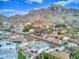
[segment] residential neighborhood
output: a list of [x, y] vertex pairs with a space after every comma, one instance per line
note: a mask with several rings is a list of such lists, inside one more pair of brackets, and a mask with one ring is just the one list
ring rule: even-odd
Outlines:
[[0, 0], [0, 59], [79, 59], [79, 1], [75, 0]]
[[[14, 59], [18, 59], [18, 51], [21, 50], [21, 51], [25, 57], [27, 59], [38, 59], [36, 58], [40, 59], [39, 58], [40, 53], [45, 52], [45, 53], [49, 53], [53, 54], [54, 53], [55, 55], [59, 55], [59, 53], [65, 55], [64, 57], [59, 56], [60, 59], [69, 59], [69, 55], [71, 51], [70, 48], [75, 47], [77, 47], [79, 45], [78, 43], [78, 39], [76, 40], [75, 38], [75, 40], [70, 37], [71, 36], [66, 35], [67, 30], [65, 29], [64, 31], [64, 29], [61, 31], [57, 30], [53, 30], [53, 32], [50, 27], [52, 25], [47, 25], [47, 29], [44, 25], [40, 27], [40, 29], [37, 28], [39, 28], [38, 25], [37, 26], [37, 27], [31, 23], [27, 24], [29, 23], [24, 23], [28, 25], [21, 24], [15, 25], [17, 24], [13, 25], [12, 26], [13, 26], [11, 29], [11, 24], [12, 23], [8, 24], [8, 21], [6, 25], [6, 26], [10, 26], [6, 28], [5, 28], [3, 23], [1, 30], [0, 31], [0, 58], [4, 59], [12, 59], [12, 58]], [[11, 56], [11, 58], [10, 57], [11, 54], [13, 54], [15, 55]], [[67, 57], [65, 58], [66, 55], [64, 54], [67, 54]], [[8, 29], [10, 30], [8, 32], [7, 29]], [[10, 56], [9, 53], [11, 53]], [[55, 29], [55, 27], [53, 28]], [[48, 30], [45, 30], [46, 29]], [[47, 33], [48, 32], [50, 33]], [[11, 52], [10, 51], [11, 49]]]

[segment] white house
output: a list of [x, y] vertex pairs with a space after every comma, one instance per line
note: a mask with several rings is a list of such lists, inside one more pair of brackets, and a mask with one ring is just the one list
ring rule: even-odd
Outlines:
[[24, 28], [25, 27], [21, 24], [17, 24], [19, 25], [14, 25], [14, 31], [17, 32], [22, 32]]
[[65, 36], [63, 39], [64, 40], [66, 40], [67, 41], [70, 37]]
[[17, 59], [18, 58], [17, 45], [16, 43], [12, 42], [4, 41], [0, 41], [0, 59]]
[[58, 47], [45, 50], [45, 52], [57, 51], [61, 51], [65, 50], [65, 46], [60, 46]]
[[49, 45], [43, 42], [44, 43], [32, 43], [29, 45], [28, 45], [32, 52], [35, 52], [40, 53], [45, 50], [49, 48]]
[[66, 46], [71, 47], [77, 46], [77, 44], [73, 42], [69, 42], [71, 43], [67, 43], [69, 44]]

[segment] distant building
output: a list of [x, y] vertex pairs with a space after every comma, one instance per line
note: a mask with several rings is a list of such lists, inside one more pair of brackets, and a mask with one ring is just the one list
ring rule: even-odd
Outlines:
[[77, 46], [77, 44], [73, 42], [69, 42], [71, 43], [68, 43], [67, 47], [72, 47]]
[[67, 40], [66, 41], [71, 37], [64, 36], [63, 40]]
[[25, 27], [21, 24], [17, 24], [19, 25], [14, 25], [14, 31], [17, 32], [22, 32], [24, 28]]
[[4, 41], [0, 41], [0, 59], [18, 59], [17, 46], [17, 44], [13, 42]]
[[5, 32], [2, 31], [0, 31], [0, 35], [1, 35]]
[[2, 30], [3, 29], [10, 29], [11, 25], [11, 23], [5, 22], [3, 22]]

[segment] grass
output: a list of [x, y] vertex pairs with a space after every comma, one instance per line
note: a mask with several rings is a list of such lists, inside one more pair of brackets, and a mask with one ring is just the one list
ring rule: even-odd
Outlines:
[[24, 51], [20, 50], [18, 52], [18, 59], [26, 59], [26, 57], [22, 52]]

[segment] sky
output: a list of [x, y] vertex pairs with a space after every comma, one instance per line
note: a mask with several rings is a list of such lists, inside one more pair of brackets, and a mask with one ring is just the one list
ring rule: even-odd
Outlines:
[[43, 8], [47, 8], [49, 5], [54, 4], [59, 4], [65, 7], [66, 8], [72, 8], [79, 9], [79, 0], [0, 0], [0, 14], [6, 15], [7, 16], [11, 16], [17, 14], [21, 15], [25, 15], [26, 14], [32, 10], [37, 10]]

